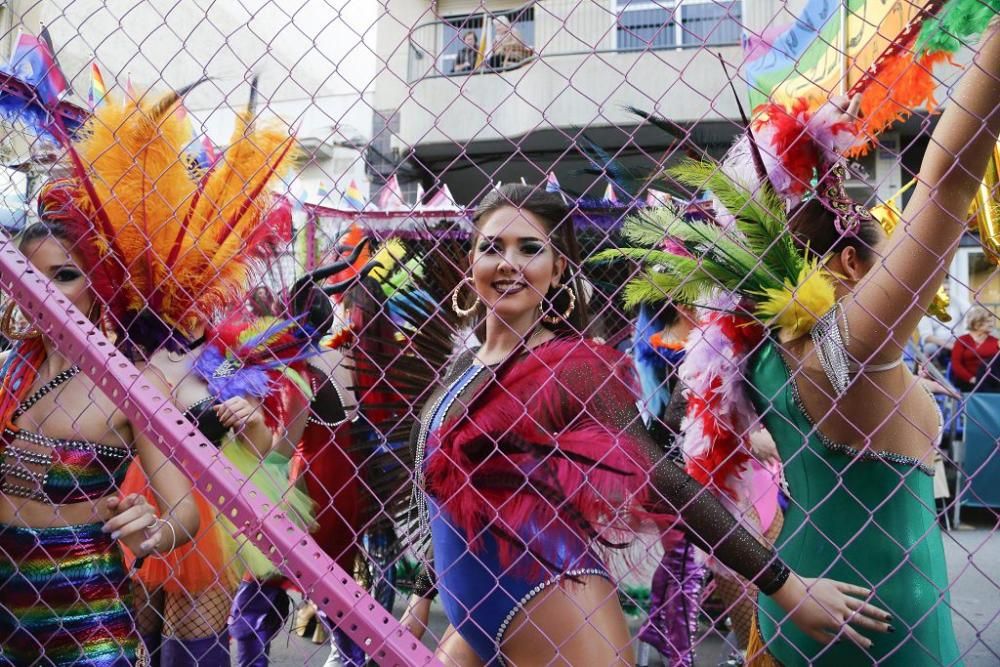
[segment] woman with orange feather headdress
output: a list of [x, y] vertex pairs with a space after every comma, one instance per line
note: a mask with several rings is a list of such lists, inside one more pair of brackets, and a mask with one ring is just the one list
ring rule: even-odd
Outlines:
[[[172, 388], [172, 398], [207, 437], [220, 446], [229, 432], [263, 457], [271, 448], [273, 423], [266, 422], [263, 397], [238, 395], [221, 398], [210, 393], [208, 381], [191, 371], [209, 327], [244, 298], [264, 259], [263, 242], [270, 236], [265, 214], [273, 199], [271, 187], [294, 163], [298, 151], [288, 129], [272, 125], [255, 125], [252, 107], [239, 115], [229, 146], [215, 163], [202, 170], [186, 153], [192, 128], [178, 107], [189, 88], [157, 98], [147, 95], [125, 103], [105, 102], [87, 123], [79, 140], [68, 145], [75, 178], [50, 183], [41, 194], [42, 206], [67, 226], [86, 250], [93, 287], [107, 304], [117, 345], [136, 361], [162, 376]], [[229, 644], [226, 627], [232, 596], [238, 579], [233, 569], [235, 543], [221, 528], [209, 503], [196, 492], [202, 526], [192, 541], [168, 557], [135, 562], [149, 604], [140, 604], [136, 623], [155, 662], [158, 646], [164, 665], [229, 665]], [[149, 493], [148, 482], [139, 467], [131, 468], [122, 488], [123, 493]], [[268, 386], [280, 390], [284, 387], [277, 381]]]

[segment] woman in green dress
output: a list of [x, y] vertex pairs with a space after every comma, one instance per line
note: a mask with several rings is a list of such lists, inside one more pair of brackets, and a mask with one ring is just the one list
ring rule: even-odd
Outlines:
[[[804, 665], [960, 665], [951, 619], [945, 558], [935, 510], [932, 464], [941, 429], [941, 416], [924, 385], [901, 362], [903, 350], [930, 304], [965, 229], [968, 211], [1000, 129], [1000, 37], [994, 21], [935, 128], [898, 232], [888, 238], [868, 212], [845, 197], [842, 166], [834, 155], [846, 146], [837, 135], [855, 123], [856, 105], [838, 99], [814, 114], [769, 107], [771, 125], [756, 124], [722, 165], [689, 162], [672, 170], [676, 179], [715, 195], [717, 219], [730, 216], [731, 228], [693, 222], [670, 210], [644, 214], [625, 229], [630, 238], [663, 248], [656, 240], [656, 230], [680, 243], [684, 251], [623, 249], [614, 252], [655, 265], [626, 290], [626, 302], [653, 302], [665, 295], [730, 311], [709, 315], [701, 340], [711, 341], [713, 325], [741, 345], [731, 363], [735, 389], [762, 420], [777, 443], [792, 500], [776, 545], [782, 559], [802, 576], [835, 578], [875, 590], [872, 602], [893, 614], [893, 633], [877, 636], [869, 647], [847, 641], [827, 643], [794, 628], [783, 610], [761, 597], [757, 617], [760, 644], [750, 657], [761, 664]], [[821, 157], [811, 169], [819, 183], [813, 192], [791, 158], [798, 148], [780, 135], [810, 136], [806, 149]], [[693, 386], [693, 401], [709, 411], [724, 404], [727, 396], [706, 398]], [[728, 327], [742, 318], [747, 325], [761, 320], [770, 330], [753, 340], [752, 328]], [[719, 286], [731, 293], [734, 300], [707, 302]], [[690, 424], [703, 429], [697, 415], [689, 412]], [[748, 183], [747, 172], [757, 172], [759, 183]]]

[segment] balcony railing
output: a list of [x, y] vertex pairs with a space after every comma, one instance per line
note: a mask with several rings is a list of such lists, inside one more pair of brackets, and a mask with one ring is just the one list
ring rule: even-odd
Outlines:
[[448, 17], [416, 27], [411, 34], [408, 73], [410, 82], [432, 77], [486, 74], [517, 69], [533, 59], [575, 55], [739, 44], [742, 31], [742, 2], [738, 0], [535, 0], [515, 9], [480, 12]]

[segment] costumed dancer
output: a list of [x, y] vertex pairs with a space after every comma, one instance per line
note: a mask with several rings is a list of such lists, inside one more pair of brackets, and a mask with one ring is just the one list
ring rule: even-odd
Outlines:
[[[192, 371], [206, 383], [211, 396], [222, 405], [234, 396], [259, 403], [256, 413], [262, 414], [267, 431], [263, 450], [248, 446], [240, 431], [227, 436], [221, 451], [272, 503], [275, 511], [283, 513], [301, 528], [310, 532], [315, 530], [313, 503], [304, 489], [292, 481], [291, 465], [294, 449], [284, 436], [290, 419], [286, 406], [301, 399], [310, 400], [312, 393], [305, 375], [307, 360], [316, 354], [308, 336], [301, 336], [303, 325], [299, 320], [265, 317], [248, 321], [238, 316], [214, 329], [194, 363]], [[242, 536], [237, 539], [236, 555], [246, 574], [234, 597], [229, 625], [230, 636], [236, 641], [238, 665], [267, 665], [271, 636], [278, 631], [288, 614], [290, 601], [281, 587], [269, 585], [282, 576], [273, 563], [251, 542]], [[224, 519], [229, 534], [235, 534], [237, 529]]]
[[[87, 123], [77, 146], [82, 166], [92, 175], [94, 195], [103, 205], [104, 224], [94, 229], [98, 244], [128, 270], [115, 287], [124, 306], [117, 320], [119, 347], [166, 380], [173, 400], [208, 439], [221, 447], [230, 432], [265, 457], [273, 440], [257, 397], [235, 395], [224, 398], [213, 395], [207, 382], [193, 371], [211, 323], [242, 304], [261, 261], [269, 231], [264, 215], [272, 200], [271, 186], [291, 165], [296, 155], [295, 142], [286, 129], [255, 124], [250, 111], [240, 114], [229, 146], [215, 163], [202, 170], [185, 152], [191, 136], [190, 124], [177, 108], [186, 90], [101, 106]], [[138, 625], [154, 662], [161, 657], [165, 665], [229, 665], [229, 639], [225, 630], [233, 594], [239, 575], [234, 542], [204, 496], [194, 491], [202, 524], [193, 541], [163, 558], [147, 558], [136, 572], [146, 598], [139, 601]], [[148, 495], [150, 486], [142, 470], [133, 465], [122, 488]]]
[[[303, 488], [314, 524], [313, 533], [318, 545], [349, 573], [353, 571], [358, 537], [363, 531], [360, 523], [358, 466], [349, 447], [335, 437], [356, 408], [340, 346], [348, 337], [334, 335], [334, 349], [324, 340], [336, 318], [329, 297], [338, 298], [370, 269], [364, 267], [349, 275], [341, 273], [363, 254], [363, 243], [349, 258], [315, 271], [296, 282], [288, 308], [298, 329], [299, 347], [305, 342], [316, 352], [301, 358], [294, 370], [304, 389], [299, 391], [283, 392], [285, 399], [283, 428], [276, 433], [275, 445], [268, 458], [281, 465], [272, 471], [271, 478], [291, 480], [294, 486]], [[249, 568], [255, 576], [241, 583], [233, 604], [230, 632], [237, 643], [239, 664], [258, 667], [268, 664], [270, 643], [280, 630], [288, 613], [290, 603], [284, 579], [262, 555], [260, 565]], [[337, 282], [321, 288], [316, 284], [330, 276], [337, 278]], [[318, 629], [313, 636], [317, 642], [325, 641], [325, 634]], [[340, 648], [342, 653], [355, 645], [351, 643]], [[335, 634], [343, 641], [350, 641], [339, 631]], [[300, 617], [296, 621], [297, 625], [308, 622]], [[297, 497], [298, 489], [290, 491]]]
[[[802, 579], [744, 530], [710, 493], [663, 456], [644, 428], [637, 410], [631, 364], [616, 350], [581, 337], [588, 319], [579, 275], [579, 252], [569, 212], [560, 198], [528, 186], [507, 185], [494, 190], [476, 211], [470, 275], [464, 282], [474, 299], [455, 293], [455, 310], [466, 315], [484, 311], [485, 339], [478, 351], [464, 355], [426, 405], [416, 437], [416, 465], [421, 521], [430, 531], [440, 600], [455, 631], [450, 641], [472, 648], [484, 662], [598, 664], [632, 663], [631, 639], [604, 559], [629, 544], [642, 518], [669, 524], [678, 514], [692, 541], [753, 581], [813, 637], [831, 639], [840, 632], [860, 643], [869, 643], [846, 620], [873, 631], [886, 631], [886, 613], [863, 602], [869, 590], [824, 579]], [[445, 642], [438, 650], [446, 654], [453, 646]]]
[[[683, 465], [683, 455], [677, 443], [686, 404], [677, 372], [684, 357], [684, 346], [698, 316], [690, 307], [667, 304], [658, 312], [647, 306], [641, 306], [635, 329], [633, 355], [642, 391], [641, 409], [652, 441], [663, 447], [661, 456], [679, 465]], [[666, 664], [689, 667], [694, 664], [694, 636], [697, 631], [704, 571], [695, 546], [680, 529], [664, 531], [662, 538], [664, 553], [651, 581], [648, 616], [637, 637], [660, 652]]]
[[[198, 512], [190, 498], [190, 482], [90, 379], [60, 354], [55, 343], [28, 323], [18, 322], [13, 301], [8, 303], [0, 320], [0, 330], [15, 346], [0, 358], [0, 417], [4, 426], [0, 454], [0, 588], [0, 663], [17, 667], [38, 664], [124, 667], [139, 664], [139, 637], [136, 630], [127, 567], [120, 544], [141, 558], [162, 556], [188, 541], [198, 529]], [[100, 203], [87, 204], [76, 197], [89, 188], [87, 172], [77, 169], [75, 178], [47, 183], [39, 197], [39, 221], [30, 225], [16, 242], [39, 273], [113, 341], [115, 335], [111, 321], [122, 314], [114, 292], [123, 269], [96, 241], [91, 228], [100, 224]], [[134, 458], [149, 472], [153, 503], [142, 496], [121, 494], [120, 484]], [[144, 372], [144, 380], [165, 393], [169, 391], [157, 374]]]
[[[945, 557], [935, 509], [932, 462], [941, 429], [940, 416], [925, 385], [901, 363], [902, 352], [933, 298], [966, 225], [967, 213], [1000, 130], [1000, 35], [994, 21], [935, 129], [900, 227], [888, 240], [868, 212], [845, 195], [838, 137], [852, 138], [856, 101], [834, 100], [814, 115], [772, 106], [739, 144], [749, 157], [737, 177], [712, 163], [687, 163], [672, 170], [674, 177], [693, 187], [709, 189], [736, 220], [735, 230], [696, 224], [666, 210], [633, 222], [652, 246], [665, 235], [678, 240], [698, 259], [642, 248], [656, 268], [630, 288], [635, 300], [656, 302], [665, 294], [688, 302], [709, 303], [711, 291], [729, 289], [732, 301], [768, 324], [762, 345], [745, 349], [748, 385], [741, 382], [732, 390], [733, 400], [753, 403], [778, 445], [791, 498], [777, 542], [779, 553], [807, 574], [822, 573], [876, 589], [874, 601], [891, 612], [894, 632], [873, 643], [829, 645], [787, 623], [775, 600], [761, 598], [749, 654], [752, 664], [884, 664], [901, 665], [962, 664], [952, 625]], [[623, 252], [639, 259], [639, 248]]]
[[[338, 327], [324, 345], [329, 349], [311, 363], [310, 376], [328, 400], [312, 403], [302, 440], [303, 474], [319, 512], [321, 544], [347, 571], [367, 571], [366, 583], [385, 607], [391, 610], [399, 548], [394, 526], [405, 522], [409, 498], [411, 461], [408, 443], [419, 405], [449, 358], [454, 319], [434, 306], [445, 298], [455, 275], [451, 244], [429, 237], [425, 253], [420, 238], [404, 243], [391, 239], [373, 254], [362, 250], [368, 241], [353, 231], [343, 251], [350, 265], [323, 268], [311, 274], [314, 281], [329, 280], [342, 284], [354, 278], [361, 279], [345, 292], [336, 294]], [[330, 664], [364, 665], [365, 653], [335, 627]], [[292, 301], [292, 312], [311, 312], [309, 319], [333, 319], [333, 312], [321, 316], [322, 305], [331, 310], [328, 302], [315, 297], [308, 306]], [[329, 465], [338, 458], [347, 462], [345, 466]], [[363, 564], [355, 569], [355, 557]]]

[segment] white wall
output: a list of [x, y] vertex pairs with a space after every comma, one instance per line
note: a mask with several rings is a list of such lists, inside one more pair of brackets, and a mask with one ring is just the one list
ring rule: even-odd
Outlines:
[[[188, 110], [217, 144], [226, 144], [232, 121], [232, 109], [246, 105], [251, 77], [260, 73], [260, 110], [273, 114], [296, 126], [309, 147], [332, 143], [348, 137], [367, 141], [371, 131], [371, 105], [376, 71], [375, 20], [378, 3], [365, 0], [54, 0], [15, 0], [12, 4], [15, 21], [34, 33], [43, 21], [49, 28], [63, 69], [72, 81], [78, 101], [85, 104], [90, 81], [90, 61], [97, 60], [109, 88], [121, 95], [129, 76], [138, 90], [177, 88], [206, 75], [214, 78], [187, 97]], [[368, 184], [357, 151], [328, 147], [307, 165], [293, 191], [315, 192], [321, 179], [329, 189], [355, 179], [364, 191]]]
[[[481, 74], [465, 77], [430, 77], [407, 82], [410, 34], [427, 41], [429, 28], [418, 28], [436, 19], [426, 0], [389, 0], [388, 7], [393, 19], [378, 22], [380, 65], [387, 75], [379, 77], [375, 97], [377, 108], [400, 110], [401, 139], [393, 145], [405, 149], [408, 145], [476, 141], [519, 136], [540, 128], [590, 126], [635, 123], [623, 107], [629, 103], [646, 109], [655, 106], [659, 113], [676, 120], [718, 119], [737, 115], [732, 97], [714, 52], [724, 51], [733, 71], [742, 58], [739, 47], [700, 49], [668, 49], [644, 52], [614, 53], [617, 0], [542, 0], [534, 10], [535, 49], [541, 57], [521, 69], [501, 74]], [[438, 16], [511, 9], [526, 3], [509, 0], [441, 0], [433, 4]], [[765, 27], [776, 13], [782, 13], [786, 22], [792, 20], [791, 14], [779, 12], [780, 0], [744, 0], [744, 23], [756, 29]], [[424, 58], [419, 62], [428, 74], [434, 74], [434, 58]]]

